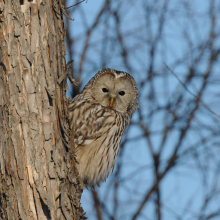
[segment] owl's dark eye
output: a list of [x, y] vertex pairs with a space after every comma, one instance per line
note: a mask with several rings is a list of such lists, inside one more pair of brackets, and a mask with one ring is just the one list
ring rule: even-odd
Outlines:
[[102, 88], [102, 90], [104, 93], [108, 92], [108, 89], [104, 88]]
[[120, 90], [119, 95], [124, 96], [125, 94], [125, 92], [124, 91], [121, 91]]

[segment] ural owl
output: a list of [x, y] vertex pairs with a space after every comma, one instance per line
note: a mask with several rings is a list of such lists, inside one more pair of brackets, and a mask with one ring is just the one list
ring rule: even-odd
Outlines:
[[81, 93], [76, 96], [71, 102], [68, 107], [70, 124], [72, 125], [71, 130], [71, 136], [74, 140], [75, 148], [75, 155], [78, 163], [76, 164], [81, 180], [88, 186], [94, 186], [105, 180], [108, 177], [109, 173], [113, 171], [119, 149], [122, 136], [125, 129], [129, 123], [132, 115], [138, 106], [138, 91], [136, 83], [132, 76], [127, 73], [110, 69], [105, 69], [98, 72], [89, 82], [84, 88]]

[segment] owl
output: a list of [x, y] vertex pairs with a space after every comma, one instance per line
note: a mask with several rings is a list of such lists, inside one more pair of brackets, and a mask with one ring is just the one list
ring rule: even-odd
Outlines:
[[80, 179], [84, 182], [85, 185], [93, 187], [104, 181], [113, 170], [119, 150], [122, 136], [125, 129], [129, 123], [132, 116], [138, 106], [138, 90], [137, 85], [132, 76], [125, 72], [118, 71], [113, 69], [103, 69], [96, 74], [88, 83], [81, 92], [72, 100], [68, 106], [69, 121], [71, 126], [71, 137], [74, 141], [75, 149], [75, 156], [77, 161], [76, 165], [78, 170]]

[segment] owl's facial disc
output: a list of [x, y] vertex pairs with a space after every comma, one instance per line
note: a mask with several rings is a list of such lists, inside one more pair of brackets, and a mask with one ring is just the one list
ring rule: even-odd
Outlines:
[[120, 112], [126, 112], [129, 105], [133, 100], [134, 97], [132, 84], [129, 79], [128, 79], [124, 77], [120, 77], [116, 78], [114, 75], [110, 74], [106, 74], [102, 76], [101, 75], [98, 81], [94, 83], [92, 91], [93, 91], [93, 97], [102, 105], [106, 107], [109, 107], [116, 110]]

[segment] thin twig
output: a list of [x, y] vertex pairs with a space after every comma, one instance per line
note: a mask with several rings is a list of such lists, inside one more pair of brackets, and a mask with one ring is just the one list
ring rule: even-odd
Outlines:
[[74, 5], [67, 7], [63, 8], [65, 9], [68, 9], [75, 6], [80, 4], [86, 0], [82, 0], [82, 1], [77, 3]]
[[100, 200], [99, 200], [97, 192], [94, 190], [91, 191], [94, 202], [94, 207], [96, 211], [97, 217], [98, 220], [103, 220], [102, 213], [101, 205], [100, 204]]
[[219, 115], [210, 109], [207, 104], [204, 103], [201, 99], [201, 98], [191, 92], [186, 86], [179, 78], [174, 71], [169, 68], [166, 64], [164, 64], [167, 69], [174, 75], [179, 82], [186, 90], [187, 91], [193, 96], [199, 100], [204, 106], [206, 109], [216, 116], [220, 118], [220, 115]]

